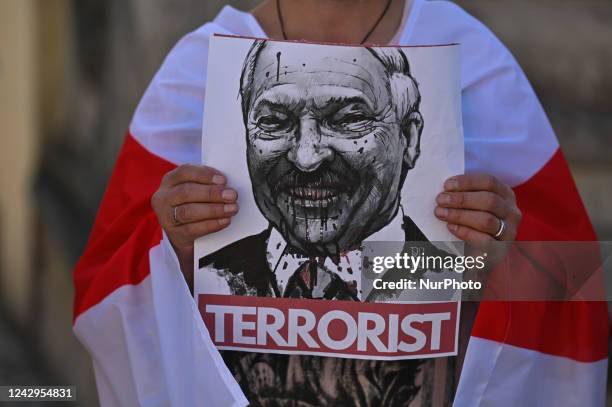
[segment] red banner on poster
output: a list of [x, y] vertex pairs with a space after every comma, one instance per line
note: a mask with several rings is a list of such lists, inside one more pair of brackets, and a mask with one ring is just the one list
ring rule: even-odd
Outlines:
[[199, 308], [212, 339], [219, 349], [226, 349], [289, 354], [305, 354], [351, 358], [377, 359], [392, 360], [456, 355], [457, 338], [458, 302], [418, 303], [366, 303], [350, 301], [331, 301], [322, 300], [200, 294], [198, 300]]

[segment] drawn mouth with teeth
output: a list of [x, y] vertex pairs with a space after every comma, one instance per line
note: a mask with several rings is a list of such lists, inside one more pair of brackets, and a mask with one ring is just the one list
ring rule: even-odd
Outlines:
[[277, 197], [280, 207], [293, 217], [294, 221], [298, 219], [307, 222], [319, 222], [325, 226], [329, 220], [332, 221], [338, 218], [342, 213], [343, 203], [350, 199], [350, 191], [346, 186], [335, 183], [321, 182], [308, 182], [301, 184], [295, 184], [285, 185], [278, 190], [279, 193]]
[[337, 202], [340, 191], [338, 188], [325, 187], [317, 185], [309, 184], [308, 185], [291, 187], [287, 188], [284, 192], [292, 199], [296, 201], [295, 204], [307, 208], [321, 208], [328, 207]]
[[338, 219], [344, 211], [358, 185], [356, 174], [347, 174], [344, 168], [333, 171], [325, 169], [313, 172], [301, 172], [293, 170], [276, 180], [270, 179], [271, 187], [276, 203], [281, 211], [293, 219], [293, 225], [297, 220], [308, 223], [319, 223], [325, 232], [328, 227], [333, 231], [337, 225], [333, 222]]

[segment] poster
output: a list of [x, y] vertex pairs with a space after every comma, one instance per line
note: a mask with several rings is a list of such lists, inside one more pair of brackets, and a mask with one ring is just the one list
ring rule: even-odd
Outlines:
[[[393, 301], [365, 301], [362, 273], [363, 254], [360, 248], [365, 241], [394, 242], [421, 241], [440, 242], [456, 240], [433, 214], [434, 201], [446, 178], [463, 172], [463, 142], [460, 101], [459, 45], [416, 47], [370, 47], [311, 44], [214, 35], [210, 42], [202, 148], [203, 164], [219, 169], [227, 176], [228, 184], [238, 191], [240, 210], [228, 228], [195, 242], [195, 296], [211, 337], [248, 396], [277, 403], [287, 399], [325, 406], [321, 398], [338, 399], [340, 392], [347, 403], [353, 403], [359, 391], [374, 405], [385, 397], [425, 400], [434, 390], [421, 385], [426, 376], [445, 369], [426, 367], [426, 359], [457, 354], [458, 301], [419, 302]], [[314, 371], [323, 376], [308, 378]]]

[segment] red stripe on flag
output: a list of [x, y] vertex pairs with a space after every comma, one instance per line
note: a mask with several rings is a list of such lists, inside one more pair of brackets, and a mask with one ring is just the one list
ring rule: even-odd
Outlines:
[[150, 205], [150, 198], [159, 186], [163, 175], [176, 166], [149, 152], [128, 133], [126, 137], [103, 199], [85, 251], [74, 270], [75, 295], [73, 313], [74, 319], [120, 287], [127, 284], [139, 284], [149, 273], [148, 251], [161, 241], [161, 229]]
[[552, 355], [565, 357], [582, 362], [595, 362], [608, 357], [608, 317], [606, 304], [601, 302], [488, 302], [481, 305], [472, 335], [491, 340]]
[[[608, 321], [607, 306], [605, 302], [575, 302], [494, 302], [482, 303], [471, 335], [558, 356], [562, 356], [583, 362], [592, 362], [606, 358], [608, 354]], [[514, 188], [518, 205], [523, 213], [523, 220], [519, 228], [517, 240], [530, 241], [591, 241], [597, 239], [562, 152], [558, 150], [545, 166], [527, 182]]]
[[517, 240], [528, 241], [595, 241], [597, 238], [571, 174], [562, 151], [559, 148], [546, 165], [528, 181], [514, 188], [518, 205], [523, 213], [523, 220], [518, 232]]

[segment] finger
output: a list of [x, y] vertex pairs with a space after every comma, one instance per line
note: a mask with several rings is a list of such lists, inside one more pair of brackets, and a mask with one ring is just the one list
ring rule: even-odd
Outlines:
[[450, 208], [467, 209], [490, 212], [499, 218], [505, 218], [509, 211], [509, 204], [499, 195], [493, 192], [485, 191], [478, 191], [476, 192], [443, 192], [436, 197], [436, 203], [443, 207]]
[[238, 205], [235, 203], [230, 204], [189, 203], [175, 206], [170, 216], [174, 223], [183, 224], [202, 221], [202, 220], [226, 218], [235, 215], [238, 211]]
[[237, 192], [231, 188], [227, 187], [224, 185], [206, 185], [189, 182], [185, 182], [177, 185], [171, 188], [168, 193], [168, 198], [170, 206], [175, 206], [187, 203], [234, 203], [237, 199]]
[[177, 227], [176, 231], [189, 238], [190, 239], [194, 239], [216, 232], [225, 228], [231, 223], [231, 218], [223, 218], [221, 219], [204, 220], [204, 221], [188, 223]]
[[454, 235], [462, 240], [472, 242], [481, 243], [485, 243], [490, 242], [494, 240], [492, 236], [486, 233], [481, 232], [466, 226], [458, 225], [449, 223], [447, 226], [449, 231]]
[[488, 212], [459, 209], [452, 209], [441, 207], [436, 207], [434, 212], [437, 217], [442, 220], [452, 224], [466, 226], [472, 229], [491, 235], [495, 235], [498, 231], [500, 227], [500, 219]]
[[199, 166], [190, 164], [186, 164], [180, 166], [166, 174], [161, 183], [167, 186], [172, 186], [187, 182], [191, 182], [203, 184], [208, 184], [223, 185], [227, 182], [225, 176], [219, 171], [213, 168], [205, 166]]
[[454, 176], [446, 180], [444, 184], [444, 189], [449, 192], [462, 191], [487, 191], [494, 192], [506, 198], [514, 197], [512, 190], [507, 185], [497, 180], [493, 175], [478, 173], [473, 173]]

